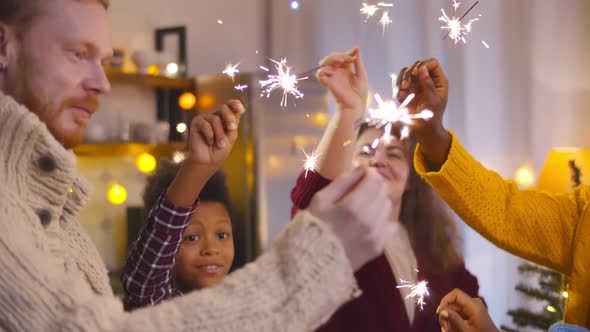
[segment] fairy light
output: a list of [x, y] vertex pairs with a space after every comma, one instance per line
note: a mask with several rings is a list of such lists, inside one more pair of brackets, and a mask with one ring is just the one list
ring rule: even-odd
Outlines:
[[551, 305], [548, 305], [546, 308], [547, 311], [552, 313], [556, 313], [557, 312], [556, 308]]
[[[297, 86], [299, 81], [307, 79], [309, 77], [303, 77], [299, 78], [295, 75], [290, 73], [292, 68], [287, 66], [287, 60], [284, 58], [279, 61], [269, 59], [275, 64], [276, 74], [268, 74], [268, 79], [259, 81], [260, 84], [263, 89], [260, 95], [269, 98], [272, 92], [276, 90], [282, 90], [281, 106], [286, 108], [289, 93], [298, 99], [304, 97], [303, 93], [299, 91]], [[260, 68], [266, 71], [271, 71], [267, 68], [261, 66]]]
[[240, 72], [238, 68], [238, 65], [239, 67], [240, 63], [233, 65], [230, 63], [228, 64], [227, 64], [225, 68], [222, 72], [224, 74], [231, 78], [232, 80], [236, 77], [234, 76]]
[[414, 298], [416, 302], [422, 311], [425, 303], [424, 299], [430, 295], [427, 285], [428, 285], [428, 281], [421, 281], [415, 284], [401, 279], [400, 280], [403, 285], [397, 286], [397, 288], [410, 288], [410, 293], [404, 299]]

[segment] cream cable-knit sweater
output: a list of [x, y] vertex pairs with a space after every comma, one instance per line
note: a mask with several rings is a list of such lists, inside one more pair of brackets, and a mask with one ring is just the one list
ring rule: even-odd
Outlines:
[[323, 222], [304, 211], [297, 216], [297, 222], [291, 222], [274, 243], [272, 249], [253, 263], [227, 277], [221, 285], [166, 302], [161, 305], [124, 313], [121, 301], [113, 296], [104, 265], [95, 247], [75, 216], [88, 199], [88, 186], [77, 173], [75, 156], [57, 142], [37, 116], [0, 93], [0, 247], [0, 331], [166, 331], [311, 331], [326, 321], [339, 306], [351, 299], [358, 290], [351, 267], [340, 242]]

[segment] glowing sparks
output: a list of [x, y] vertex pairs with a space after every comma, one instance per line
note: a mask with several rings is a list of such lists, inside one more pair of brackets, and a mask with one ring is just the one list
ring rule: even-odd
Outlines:
[[489, 49], [491, 47], [483, 40], [481, 41], [484, 46]]
[[229, 64], [227, 64], [225, 68], [222, 72], [224, 74], [231, 78], [232, 80], [236, 77], [234, 76], [240, 72], [238, 68], [238, 66], [241, 64], [239, 63], [233, 66], [230, 62]]
[[374, 16], [379, 9], [380, 8], [376, 5], [371, 5], [366, 3], [362, 3], [362, 6], [360, 10], [361, 14], [366, 16], [366, 21], [373, 16]]
[[[464, 24], [461, 22], [466, 15], [480, 2], [476, 1], [467, 11], [464, 15], [459, 18], [455, 17], [456, 16], [449, 17], [446, 13], [444, 9], [441, 9], [442, 15], [438, 19], [446, 24], [440, 27], [442, 28], [440, 29], [448, 31], [448, 33], [445, 37], [450, 37], [456, 44], [460, 41], [466, 44], [466, 36], [471, 33], [473, 23], [479, 20], [479, 18], [472, 19]], [[453, 0], [453, 6], [456, 12], [459, 7], [462, 4], [456, 0]]]
[[[305, 95], [299, 91], [297, 85], [299, 81], [307, 79], [309, 77], [303, 77], [299, 78], [295, 75], [291, 73], [291, 67], [287, 67], [287, 59], [281, 59], [281, 61], [277, 61], [270, 59], [275, 65], [277, 71], [277, 75], [269, 74], [268, 79], [259, 81], [260, 84], [263, 89], [261, 96], [266, 95], [267, 99], [274, 90], [282, 90], [283, 94], [281, 101], [281, 106], [286, 108], [288, 95], [290, 94], [297, 98], [301, 98]], [[261, 66], [260, 68], [266, 71], [271, 71], [267, 68]]]
[[[433, 117], [432, 111], [424, 110], [417, 114], [411, 114], [407, 107], [415, 97], [413, 93], [406, 97], [402, 103], [398, 105], [393, 99], [385, 101], [379, 94], [375, 94], [374, 98], [378, 104], [378, 108], [369, 108], [368, 115], [364, 120], [365, 123], [378, 128], [384, 127], [384, 136], [380, 139], [387, 143], [390, 142], [393, 129], [393, 124], [402, 124], [400, 135], [400, 139], [408, 138], [410, 131], [410, 126], [414, 124], [416, 119], [427, 120]], [[398, 90], [395, 84], [397, 77], [391, 74], [393, 98], [397, 95]]]
[[405, 297], [406, 299], [413, 298], [415, 299], [417, 304], [419, 305], [422, 311], [425, 303], [424, 299], [430, 295], [427, 285], [429, 283], [425, 281], [421, 281], [415, 284], [410, 282], [406, 281], [400, 279], [402, 285], [396, 287], [399, 288], [410, 288], [410, 293]]
[[321, 154], [315, 154], [315, 151], [312, 151], [312, 153], [308, 155], [304, 149], [304, 154], [306, 158], [304, 165], [305, 175], [306, 178], [308, 174], [309, 171], [314, 172], [317, 167], [317, 160], [320, 155]]
[[383, 26], [383, 30], [385, 30], [385, 29], [388, 25], [392, 23], [392, 21], [389, 16], [389, 12], [387, 11], [385, 11], [382, 16], [379, 22]]
[[392, 23], [389, 13], [385, 8], [393, 7], [393, 3], [380, 2], [376, 5], [363, 2], [359, 12], [365, 17], [365, 22], [368, 22], [369, 19], [377, 14], [382, 9], [383, 13], [379, 22], [382, 26], [384, 31], [388, 25]]
[[239, 84], [235, 86], [234, 85], [234, 89], [239, 91], [243, 91], [248, 88], [248, 85], [244, 84]]

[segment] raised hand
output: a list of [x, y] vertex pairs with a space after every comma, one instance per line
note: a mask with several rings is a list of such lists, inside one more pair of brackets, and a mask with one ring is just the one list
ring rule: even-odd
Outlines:
[[366, 110], [368, 94], [368, 81], [365, 67], [361, 59], [360, 51], [358, 48], [354, 48], [345, 53], [339, 52], [332, 53], [319, 62], [322, 67], [316, 74], [318, 81], [329, 89], [335, 100], [338, 107], [338, 111], [351, 113], [358, 118], [362, 117]]
[[382, 253], [385, 239], [391, 233], [387, 231], [391, 225], [389, 220], [392, 208], [392, 204], [387, 194], [386, 185], [379, 174], [374, 169], [362, 168], [357, 168], [353, 172], [334, 180], [331, 184], [315, 195], [308, 209], [310, 213], [321, 219], [330, 226], [336, 235], [342, 242], [352, 266], [355, 271], [359, 269], [365, 264]]
[[241, 102], [236, 100], [230, 100], [218, 110], [210, 113], [200, 114], [193, 118], [190, 128], [190, 138], [189, 140], [190, 148], [187, 161], [192, 164], [213, 169], [216, 171], [230, 154], [232, 147], [238, 136], [238, 128], [241, 116], [245, 111]]
[[443, 125], [443, 116], [447, 104], [448, 94], [448, 81], [437, 59], [432, 58], [427, 60], [415, 62], [412, 66], [403, 68], [398, 75], [398, 100], [403, 101], [409, 94], [414, 93], [415, 97], [408, 107], [412, 113], [419, 113], [424, 110], [430, 110], [433, 114], [433, 118], [426, 120], [416, 120], [412, 126], [412, 132], [416, 137], [418, 142], [421, 144], [424, 157], [432, 171], [439, 170], [446, 159], [451, 143], [451, 136], [445, 129]]

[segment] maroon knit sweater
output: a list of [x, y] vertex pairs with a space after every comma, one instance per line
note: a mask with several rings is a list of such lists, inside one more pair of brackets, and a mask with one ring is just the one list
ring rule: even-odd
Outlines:
[[[428, 266], [423, 266], [418, 260], [418, 279], [428, 281], [430, 295], [427, 299], [423, 310], [416, 309], [413, 323], [409, 321], [403, 301], [409, 301], [402, 298], [397, 286], [396, 278], [385, 255], [381, 255], [361, 268], [355, 275], [357, 281], [363, 292], [362, 296], [342, 306], [331, 318], [328, 322], [316, 331], [323, 332], [353, 332], [367, 331], [374, 332], [441, 332], [435, 311], [443, 296], [455, 288], [459, 288], [474, 298], [478, 295], [479, 286], [477, 280], [463, 265], [447, 271], [429, 271]], [[293, 205], [291, 213], [293, 217], [297, 210], [307, 208], [314, 194], [329, 184], [329, 180], [314, 172], [308, 172], [307, 177], [302, 173], [299, 177], [291, 194]]]

